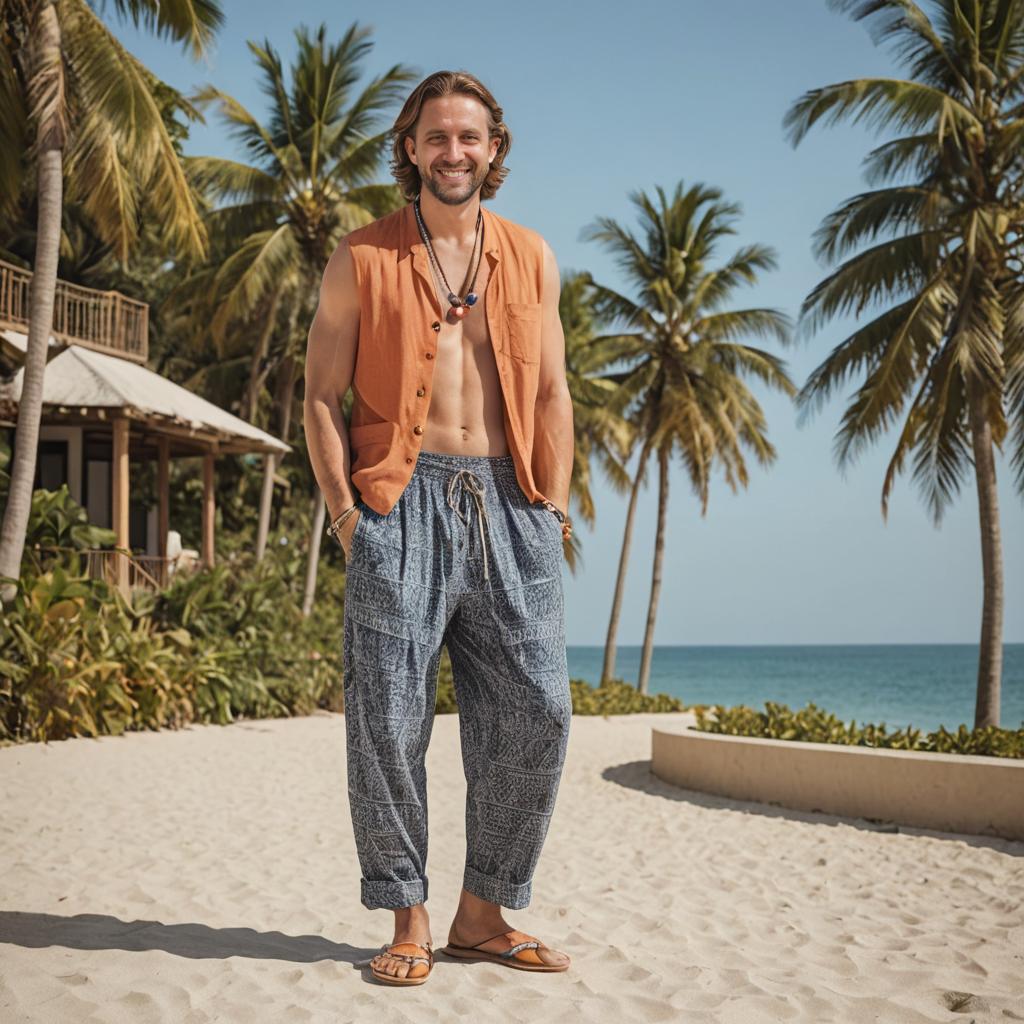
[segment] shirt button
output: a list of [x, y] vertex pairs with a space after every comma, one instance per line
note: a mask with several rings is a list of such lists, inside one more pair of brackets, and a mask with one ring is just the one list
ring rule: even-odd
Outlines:
[[434, 321], [431, 326], [435, 332], [439, 332], [441, 328], [440, 322]]
[[432, 359], [434, 354], [428, 351], [426, 354], [426, 358], [428, 359]]
[[415, 434], [419, 435], [423, 433], [423, 429], [421, 425], [417, 425], [413, 428]]
[[417, 389], [417, 393], [416, 391], [417, 396], [423, 396], [425, 393], [425, 389], [421, 387]]
[[406, 457], [405, 461], [407, 462], [405, 463], [412, 463], [413, 461], [414, 460], [410, 457]]

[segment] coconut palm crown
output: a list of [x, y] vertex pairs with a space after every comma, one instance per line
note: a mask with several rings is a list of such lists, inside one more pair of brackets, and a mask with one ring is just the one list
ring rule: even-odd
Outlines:
[[703, 516], [707, 512], [711, 471], [717, 464], [733, 492], [749, 481], [743, 449], [748, 449], [762, 466], [770, 465], [777, 453], [767, 438], [764, 413], [743, 378], [749, 375], [792, 396], [796, 390], [781, 359], [769, 351], [746, 344], [744, 338], [768, 337], [786, 343], [790, 336], [790, 318], [779, 310], [761, 307], [731, 308], [736, 288], [757, 283], [759, 273], [777, 266], [773, 249], [757, 243], [742, 245], [719, 266], [714, 262], [722, 239], [737, 232], [734, 225], [740, 206], [723, 200], [721, 190], [698, 183], [686, 189], [681, 181], [670, 196], [659, 186], [654, 200], [641, 190], [629, 195], [641, 222], [639, 238], [609, 217], [600, 217], [583, 232], [586, 239], [600, 242], [610, 250], [636, 297], [631, 298], [606, 285], [594, 284], [599, 315], [620, 326], [615, 342], [621, 346], [627, 369], [605, 375], [620, 386], [619, 402], [633, 426], [641, 452], [630, 504], [602, 679], [610, 679], [614, 666], [614, 643], [636, 498], [649, 455], [656, 451], [660, 469], [658, 517], [650, 604], [638, 685], [645, 691], [649, 673], [668, 501], [668, 467], [673, 453], [680, 455]]
[[397, 63], [357, 92], [362, 62], [373, 46], [369, 29], [353, 23], [338, 43], [328, 43], [324, 24], [313, 33], [301, 25], [295, 32], [298, 50], [287, 81], [280, 56], [269, 41], [249, 43], [270, 108], [262, 121], [226, 92], [209, 85], [193, 98], [200, 107], [216, 102], [233, 135], [246, 154], [248, 162], [209, 156], [186, 158], [189, 176], [214, 207], [207, 217], [208, 227], [222, 240], [225, 257], [211, 270], [209, 296], [215, 307], [210, 325], [217, 340], [222, 340], [230, 323], [250, 316], [267, 297], [283, 287], [308, 296], [341, 236], [402, 204], [396, 185], [377, 183], [390, 134], [380, 128], [381, 113], [398, 102], [415, 71]]
[[830, 0], [831, 7], [870, 22], [874, 40], [892, 42], [910, 77], [853, 79], [810, 90], [789, 108], [783, 123], [796, 146], [817, 122], [862, 121], [897, 133], [866, 157], [867, 180], [878, 187], [848, 199], [825, 219], [815, 235], [818, 256], [839, 264], [808, 294], [801, 307], [800, 328], [809, 333], [840, 313], [857, 317], [856, 327], [812, 372], [797, 398], [803, 420], [855, 374], [864, 377], [844, 413], [835, 443], [838, 464], [845, 468], [867, 444], [898, 427], [894, 450], [881, 489], [881, 511], [885, 519], [894, 483], [908, 459], [936, 526], [972, 469], [978, 491], [982, 538], [984, 598], [976, 725], [998, 724], [1003, 608], [1003, 573], [994, 454], [1010, 433], [1017, 491], [1024, 491], [1024, 286], [1022, 258], [1024, 201], [1024, 3], [999, 0], [935, 0], [925, 9], [910, 0]]

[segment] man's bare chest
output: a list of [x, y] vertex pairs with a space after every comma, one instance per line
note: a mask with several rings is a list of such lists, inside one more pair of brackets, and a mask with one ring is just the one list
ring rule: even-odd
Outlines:
[[[488, 319], [491, 314], [490, 307], [495, 301], [493, 294], [489, 294], [492, 272], [486, 256], [480, 255], [478, 268], [475, 260], [470, 268], [468, 253], [454, 258], [437, 253], [439, 260], [454, 293], [464, 299], [470, 291], [477, 296], [474, 304], [465, 307], [465, 312], [459, 317], [451, 310], [444, 283], [435, 269], [431, 269], [435, 283], [435, 293], [439, 309], [443, 312], [439, 342], [448, 341], [489, 352], [492, 345]], [[456, 284], [448, 267], [463, 271]]]

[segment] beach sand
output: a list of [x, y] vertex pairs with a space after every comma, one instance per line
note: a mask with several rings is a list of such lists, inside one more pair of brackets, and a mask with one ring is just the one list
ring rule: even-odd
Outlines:
[[[0, 1019], [5, 1023], [388, 1022], [645, 1022], [883, 1022], [1024, 1021], [1024, 843], [906, 829], [896, 833], [876, 831], [867, 822], [713, 797], [669, 786], [649, 774], [651, 724], [686, 726], [688, 714], [574, 718], [567, 763], [528, 909], [504, 912], [510, 923], [569, 953], [574, 962], [566, 973], [543, 975], [438, 956], [433, 975], [423, 987], [388, 988], [354, 965], [391, 938], [392, 914], [362, 908], [345, 785], [343, 716], [324, 715], [0, 748]], [[464, 856], [464, 782], [459, 754], [457, 715], [438, 715], [429, 754], [429, 900], [435, 946], [443, 945], [458, 895]]]

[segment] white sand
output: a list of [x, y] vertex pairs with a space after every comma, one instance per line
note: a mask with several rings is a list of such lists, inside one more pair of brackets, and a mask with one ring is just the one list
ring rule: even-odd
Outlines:
[[[1024, 843], [924, 832], [876, 833], [862, 822], [710, 797], [666, 785], [648, 774], [651, 723], [687, 722], [686, 714], [574, 719], [568, 760], [529, 909], [505, 912], [509, 922], [573, 956], [569, 972], [544, 976], [440, 956], [427, 985], [401, 989], [382, 986], [353, 965], [391, 937], [391, 913], [362, 909], [345, 786], [343, 717], [325, 715], [0, 749], [3, 812], [0, 821], [0, 1021], [14, 1022], [365, 1022], [390, 1021], [554, 1022], [865, 1022], [1024, 1021]], [[428, 867], [434, 944], [443, 945], [458, 894], [464, 853], [464, 795], [456, 716], [437, 715], [428, 762], [432, 843]]]

